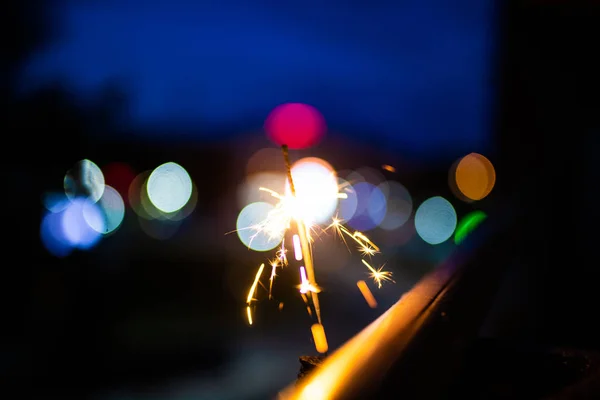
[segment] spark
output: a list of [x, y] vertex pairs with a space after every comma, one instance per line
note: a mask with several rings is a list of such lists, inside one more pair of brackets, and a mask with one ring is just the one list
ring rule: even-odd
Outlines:
[[378, 288], [381, 288], [383, 281], [389, 281], [395, 284], [395, 281], [391, 278], [392, 272], [387, 271], [383, 271], [383, 265], [377, 269], [373, 268], [366, 260], [362, 259], [362, 262], [371, 272], [370, 276], [375, 282], [378, 286]]
[[373, 243], [366, 235], [359, 231], [351, 232], [342, 224], [343, 220], [339, 219], [336, 215], [336, 217], [332, 218], [332, 223], [325, 229], [334, 229], [336, 233], [340, 236], [346, 245], [347, 245], [344, 235], [350, 238], [355, 241], [358, 245], [359, 250], [363, 255], [367, 255], [371, 256], [376, 254], [380, 252], [380, 248]]
[[301, 292], [301, 297], [303, 300], [307, 308], [307, 312], [310, 317], [312, 317], [312, 312], [308, 298], [305, 294]]
[[250, 307], [251, 304], [254, 299], [254, 295], [261, 275], [264, 269], [264, 264], [265, 263], [261, 264], [257, 272], [254, 280], [248, 293], [246, 302], [247, 304], [247, 311], [248, 321], [251, 326], [252, 324], [252, 319]]
[[272, 262], [271, 260], [271, 265], [272, 269], [270, 278], [269, 279], [269, 299], [273, 298], [272, 297], [272, 289], [274, 280], [277, 275], [276, 274], [276, 270], [279, 265], [278, 261], [277, 260], [273, 260]]
[[264, 263], [262, 263], [259, 268], [256, 274], [255, 278], [251, 287], [248, 293], [247, 300], [247, 304], [250, 304], [254, 299], [253, 297], [256, 291], [256, 288], [258, 284], [261, 275], [264, 269]]
[[247, 317], [248, 319], [249, 325], [252, 325], [253, 323], [252, 315], [250, 306], [248, 305], [246, 309], [247, 313]]
[[287, 250], [285, 247], [285, 239], [283, 239], [281, 245], [280, 249], [276, 252], [276, 257], [283, 268], [284, 267], [288, 265], [287, 255], [286, 257]]
[[311, 284], [309, 280], [307, 278], [305, 269], [302, 265], [300, 268], [301, 283], [298, 287], [300, 291], [300, 293], [305, 294], [309, 292], [315, 293], [319, 293], [322, 291], [315, 285]]

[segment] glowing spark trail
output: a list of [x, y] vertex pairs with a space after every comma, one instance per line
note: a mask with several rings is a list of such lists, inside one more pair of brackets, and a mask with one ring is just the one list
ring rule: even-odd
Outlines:
[[280, 249], [277, 251], [276, 256], [277, 259], [281, 265], [283, 267], [288, 265], [287, 256], [286, 257], [287, 250], [285, 247], [285, 239], [283, 239], [282, 242]]
[[272, 299], [272, 290], [274, 279], [276, 276], [276, 270], [278, 266], [278, 262], [275, 260], [271, 262], [272, 271], [269, 280], [269, 299]]
[[379, 267], [377, 270], [371, 266], [368, 262], [363, 259], [362, 258], [362, 262], [371, 272], [370, 277], [374, 279], [378, 286], [378, 288], [381, 288], [383, 281], [389, 281], [395, 283], [391, 277], [393, 273], [386, 271], [382, 271], [383, 267], [383, 266]]
[[365, 255], [373, 255], [380, 252], [379, 247], [374, 244], [370, 239], [361, 232], [357, 231], [352, 233], [346, 228], [342, 224], [342, 220], [335, 218], [333, 218], [332, 222], [327, 229], [333, 228], [343, 240], [345, 235], [354, 240], [359, 246], [359, 250]]
[[258, 282], [262, 273], [264, 269], [264, 264], [265, 263], [261, 264], [250, 289], [247, 298], [247, 303], [249, 304], [254, 300], [253, 297], [255, 293]]
[[256, 275], [253, 283], [249, 291], [247, 298], [247, 311], [248, 321], [251, 326], [253, 322], [252, 320], [250, 306], [252, 302], [254, 299], [254, 295], [261, 275], [264, 269], [264, 262], [259, 268], [259, 269]]
[[249, 325], [252, 325], [253, 323], [251, 311], [249, 304], [246, 308]]

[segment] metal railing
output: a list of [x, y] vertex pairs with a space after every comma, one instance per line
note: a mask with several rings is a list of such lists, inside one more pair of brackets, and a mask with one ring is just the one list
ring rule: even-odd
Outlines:
[[482, 225], [475, 238], [471, 238], [446, 261], [401, 297], [399, 301], [372, 323], [328, 357], [311, 375], [281, 391], [278, 398], [282, 400], [359, 399], [394, 398], [398, 396], [412, 398], [435, 398], [443, 396], [452, 383], [454, 374], [460, 369], [461, 355], [470, 339], [475, 337], [492, 301], [505, 265], [499, 248], [510, 236], [502, 232], [491, 220]]

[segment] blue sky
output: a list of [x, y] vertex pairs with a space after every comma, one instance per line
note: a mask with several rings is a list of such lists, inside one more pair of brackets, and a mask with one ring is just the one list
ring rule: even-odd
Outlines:
[[32, 56], [23, 73], [22, 89], [30, 90], [48, 81], [59, 79], [82, 98], [94, 97], [108, 81], [115, 80], [123, 85], [130, 103], [131, 125], [139, 127], [157, 125], [196, 127], [203, 132], [235, 126], [259, 127], [271, 109], [284, 102], [305, 102], [316, 106], [324, 115], [330, 127], [354, 135], [368, 135], [388, 146], [407, 146], [416, 153], [447, 151], [485, 151], [489, 141], [489, 111], [493, 94], [491, 90], [494, 21], [493, 2], [479, 0], [447, 2], [440, 0], [402, 1], [290, 1], [280, 2], [228, 0], [217, 1], [161, 0], [138, 1], [134, 0], [74, 1], [68, 0], [57, 13], [60, 31], [56, 41]]

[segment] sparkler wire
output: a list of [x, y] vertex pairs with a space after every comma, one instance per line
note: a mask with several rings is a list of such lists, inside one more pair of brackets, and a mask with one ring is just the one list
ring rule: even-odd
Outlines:
[[[309, 242], [305, 225], [301, 218], [295, 218], [295, 222], [300, 240], [301, 248], [308, 280], [309, 284], [318, 287], [315, 277], [314, 267], [311, 250], [309, 246]], [[289, 157], [288, 147], [286, 144], [281, 146], [282, 151], [286, 167], [286, 170], [292, 196], [296, 198], [296, 193], [291, 171], [291, 165]], [[318, 323], [322, 324], [321, 317], [320, 306], [317, 292], [309, 292], [315, 309]]]

